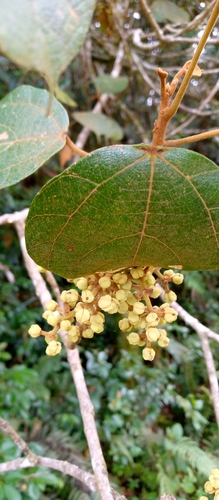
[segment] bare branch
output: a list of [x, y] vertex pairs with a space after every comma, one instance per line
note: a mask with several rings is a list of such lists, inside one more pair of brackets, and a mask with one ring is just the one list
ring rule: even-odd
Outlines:
[[154, 30], [159, 40], [163, 41], [163, 33], [155, 19], [148, 5], [146, 0], [140, 0], [140, 4], [145, 15], [149, 23]]
[[32, 466], [38, 465], [38, 458], [30, 449], [25, 441], [24, 441], [7, 421], [0, 417], [0, 429], [5, 433], [9, 435], [22, 452], [29, 460]]

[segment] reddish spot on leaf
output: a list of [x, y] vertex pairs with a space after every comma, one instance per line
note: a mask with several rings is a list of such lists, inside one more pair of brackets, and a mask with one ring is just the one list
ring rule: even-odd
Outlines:
[[73, 244], [74, 243], [71, 243], [69, 242], [66, 247], [67, 250], [72, 252], [76, 249], [75, 248]]

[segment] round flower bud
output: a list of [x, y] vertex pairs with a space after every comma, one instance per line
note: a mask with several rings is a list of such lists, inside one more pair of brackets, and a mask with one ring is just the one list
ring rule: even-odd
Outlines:
[[48, 318], [51, 314], [51, 310], [45, 310], [42, 315], [43, 318], [47, 320]]
[[79, 289], [82, 290], [86, 290], [88, 285], [88, 281], [85, 277], [81, 277], [76, 280], [74, 280], [74, 282]]
[[76, 319], [79, 323], [87, 323], [89, 321], [90, 317], [90, 313], [88, 309], [81, 309], [77, 310], [75, 315]]
[[147, 272], [145, 276], [144, 281], [146, 287], [150, 287], [154, 285], [156, 280], [155, 279], [153, 275], [149, 272]]
[[204, 488], [205, 492], [210, 494], [214, 493], [214, 489], [210, 481], [208, 481], [204, 484]]
[[165, 302], [169, 302], [169, 303], [173, 302], [177, 300], [177, 295], [172, 291], [168, 291], [170, 292], [166, 292], [164, 295], [164, 298]]
[[156, 299], [157, 298], [161, 295], [162, 291], [162, 289], [161, 288], [157, 286], [153, 286], [152, 292], [149, 293], [149, 297]]
[[93, 338], [94, 336], [94, 331], [90, 328], [88, 328], [82, 332], [82, 336], [85, 338]]
[[218, 477], [219, 479], [219, 469], [218, 468], [214, 468], [212, 469], [210, 474], [215, 477]]
[[117, 313], [120, 306], [120, 302], [117, 299], [113, 298], [112, 299], [111, 305], [112, 306], [108, 307], [109, 308], [105, 311], [108, 312], [109, 314], [113, 314]]
[[174, 275], [172, 279], [172, 282], [177, 285], [179, 285], [183, 283], [184, 277], [181, 273], [174, 273]]
[[110, 295], [107, 295], [103, 296], [99, 299], [98, 304], [98, 305], [102, 310], [107, 311], [108, 309], [111, 305], [112, 301], [112, 297]]
[[175, 274], [173, 270], [166, 270], [165, 272], [164, 270], [163, 276], [169, 276], [167, 277], [172, 278], [174, 275]]
[[56, 341], [53, 341], [49, 343], [46, 349], [46, 354], [50, 356], [54, 356], [60, 353], [62, 348], [61, 343]]
[[62, 317], [58, 311], [55, 311], [50, 314], [50, 315], [47, 319], [47, 323], [52, 326], [55, 327], [59, 322], [61, 318]]
[[83, 302], [86, 303], [92, 303], [94, 301], [94, 297], [93, 293], [89, 290], [83, 290], [81, 296]]
[[155, 353], [154, 349], [146, 347], [147, 348], [144, 348], [142, 352], [142, 357], [143, 355], [144, 360], [148, 361], [152, 361], [155, 357]]
[[140, 317], [141, 321], [139, 326], [141, 327], [139, 328], [146, 329], [144, 328], [148, 327], [148, 323], [147, 323], [145, 318], [141, 319]]
[[157, 314], [153, 312], [150, 312], [146, 317], [146, 319], [145, 317], [147, 323], [150, 324], [155, 323], [153, 322], [157, 322], [157, 325], [159, 320], [159, 319]]
[[[202, 496], [198, 499], [201, 500], [208, 500], [208, 497], [204, 496]], [[217, 498], [216, 500], [218, 500]]]
[[125, 302], [120, 302], [119, 308], [118, 309], [118, 313], [123, 314], [125, 314], [128, 310], [128, 304]]
[[165, 311], [164, 317], [165, 321], [169, 322], [167, 323], [171, 323], [175, 321], [176, 321], [178, 314], [173, 308], [166, 308]]
[[129, 311], [128, 318], [129, 322], [133, 325], [136, 325], [138, 323], [139, 319], [139, 317], [135, 312], [131, 311], [130, 313]]
[[139, 267], [135, 267], [130, 270], [130, 273], [133, 278], [134, 279], [138, 279], [144, 276], [144, 273], [143, 268]]
[[72, 325], [70, 329], [69, 329], [67, 333], [68, 333], [68, 340], [73, 342], [77, 342], [80, 337], [80, 330], [78, 326], [74, 325]]
[[165, 309], [170, 308], [170, 307], [169, 303], [163, 303], [160, 307], [160, 309]]
[[159, 331], [158, 329], [153, 327], [149, 327], [146, 331], [146, 335], [149, 341], [154, 342], [156, 342], [158, 340], [159, 336], [160, 336]]
[[132, 281], [130, 280], [128, 280], [122, 285], [119, 286], [124, 290], [127, 291], [131, 290], [132, 286]]
[[120, 320], [118, 324], [119, 327], [121, 331], [125, 332], [131, 329], [131, 325], [128, 320], [127, 318], [124, 318]]
[[40, 326], [36, 324], [33, 324], [28, 331], [29, 335], [33, 338], [36, 338], [40, 336], [42, 330]]
[[105, 276], [104, 276], [100, 278], [98, 282], [102, 289], [105, 289], [110, 287], [111, 285], [111, 279], [109, 277]]
[[127, 292], [126, 294], [125, 290], [119, 289], [115, 294], [116, 299], [120, 301], [124, 301], [126, 300]]
[[128, 304], [129, 305], [134, 305], [137, 300], [134, 295], [130, 292], [128, 292], [127, 295], [126, 301]]
[[219, 500], [219, 491], [218, 489], [215, 493], [214, 500]]
[[138, 301], [134, 303], [133, 308], [133, 312], [139, 315], [143, 314], [145, 310], [145, 306], [142, 302], [138, 302]]
[[103, 332], [104, 330], [104, 325], [103, 323], [99, 325], [95, 324], [91, 324], [91, 328], [93, 332], [98, 334]]
[[47, 302], [46, 307], [46, 309], [51, 311], [55, 311], [55, 310], [58, 305], [59, 304], [55, 301], [53, 300], [49, 300], [51, 301]]
[[209, 479], [211, 483], [215, 490], [218, 490], [219, 488], [219, 478], [218, 478], [214, 476], [213, 475], [213, 479], [211, 479], [211, 475]]
[[79, 295], [77, 291], [73, 289], [66, 291], [64, 290], [61, 294], [61, 300], [66, 303], [71, 304], [69, 305], [76, 303], [79, 299]]
[[159, 325], [164, 325], [166, 322], [164, 318], [159, 318]]
[[128, 278], [126, 274], [124, 273], [115, 273], [112, 277], [113, 281], [119, 285], [123, 285], [127, 282]]
[[94, 314], [90, 316], [90, 320], [91, 324], [99, 325], [103, 325], [103, 324], [105, 320], [105, 318], [103, 314], [99, 312], [99, 313]]
[[164, 336], [158, 339], [158, 344], [160, 347], [164, 347], [163, 348], [168, 346], [170, 341], [170, 339], [166, 336]]
[[60, 328], [65, 331], [68, 331], [71, 327], [71, 322], [68, 320], [62, 320], [60, 324]]
[[140, 337], [137, 333], [133, 332], [131, 332], [127, 337], [127, 339], [129, 343], [129, 344], [134, 345], [138, 345], [139, 341], [140, 341]]

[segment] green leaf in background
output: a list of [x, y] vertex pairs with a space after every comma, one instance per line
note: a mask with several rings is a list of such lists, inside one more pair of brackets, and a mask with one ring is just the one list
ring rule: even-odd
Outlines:
[[38, 71], [45, 76], [51, 90], [53, 91], [58, 81], [60, 75], [76, 55], [85, 38], [92, 16], [95, 5], [95, 0], [58, 0], [51, 0], [48, 2], [41, 0], [11, 0], [9, 9], [7, 0], [1, 0], [0, 10], [1, 18], [5, 21], [0, 24], [0, 51], [18, 65], [29, 69], [33, 69]]
[[100, 75], [94, 79], [94, 84], [97, 90], [100, 94], [107, 93], [111, 93], [115, 94], [123, 91], [127, 88], [129, 82], [128, 77], [124, 76], [116, 77], [117, 78], [110, 76], [112, 75], [102, 74], [104, 75]]
[[113, 119], [101, 113], [85, 112], [74, 112], [73, 115], [74, 119], [82, 125], [85, 126], [95, 133], [98, 138], [102, 135], [107, 139], [112, 139], [115, 141], [120, 141], [123, 137], [123, 131], [119, 124]]
[[125, 267], [150, 265], [160, 267], [176, 267], [190, 270], [219, 269], [219, 167], [202, 155], [183, 148], [160, 148], [154, 150], [144, 144], [136, 146], [117, 145], [97, 150], [81, 160], [45, 185], [32, 203], [27, 221], [26, 231], [27, 247], [32, 258], [43, 267], [68, 278], [90, 274], [96, 271], [103, 271]]
[[64, 104], [71, 107], [76, 107], [77, 105], [76, 101], [69, 96], [68, 93], [67, 93], [63, 90], [57, 85], [55, 89], [55, 95], [57, 99], [58, 100]]
[[22, 497], [20, 492], [14, 487], [10, 485], [6, 484], [2, 486], [3, 490], [4, 490], [5, 500], [22, 500]]
[[38, 169], [44, 162], [62, 148], [66, 142], [66, 134], [69, 122], [67, 113], [60, 103], [53, 97], [50, 116], [46, 116], [50, 95], [46, 90], [36, 89], [30, 86], [21, 86], [6, 96], [0, 103], [0, 188], [12, 185], [28, 176]]
[[165, 23], [165, 22], [169, 21], [173, 23], [180, 24], [185, 24], [189, 22], [190, 20], [190, 16], [188, 12], [182, 8], [179, 7], [174, 3], [168, 0], [155, 0], [152, 5], [151, 8], [153, 14], [157, 22]]

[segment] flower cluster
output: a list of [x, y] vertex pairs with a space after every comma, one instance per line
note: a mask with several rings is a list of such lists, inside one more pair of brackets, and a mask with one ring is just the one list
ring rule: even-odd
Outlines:
[[[127, 339], [130, 344], [144, 347], [142, 353], [144, 359], [152, 361], [155, 356], [155, 351], [152, 347], [152, 343], [156, 342], [161, 347], [167, 347], [170, 342], [165, 329], [161, 328], [165, 323], [171, 323], [177, 319], [177, 312], [169, 304], [177, 299], [175, 293], [169, 289], [169, 283], [179, 284], [183, 283], [183, 275], [172, 270], [167, 270], [162, 274], [158, 268], [148, 267], [135, 267], [117, 272], [96, 273], [86, 277], [82, 277], [69, 281], [73, 282], [77, 289], [64, 290], [61, 295], [64, 307], [60, 308], [57, 302], [52, 300], [47, 304], [43, 316], [53, 329], [49, 332], [43, 331], [39, 325], [32, 325], [28, 333], [33, 337], [44, 335], [48, 345], [46, 351], [48, 355], [57, 355], [61, 350], [61, 344], [58, 340], [58, 332], [60, 328], [67, 333], [68, 341], [74, 346], [79, 343], [82, 338], [91, 338], [96, 334], [104, 332], [105, 313], [113, 314], [118, 313], [124, 317], [119, 321], [119, 327], [122, 332], [127, 333]], [[164, 288], [164, 302], [160, 307], [152, 304], [151, 299], [157, 299], [162, 292], [160, 285]]]
[[[219, 469], [217, 468], [213, 468], [211, 471], [209, 478], [209, 480], [205, 483], [204, 488], [205, 492], [209, 494], [214, 494], [214, 500], [219, 500]], [[208, 497], [204, 496], [201, 496], [199, 500], [208, 500]]]

